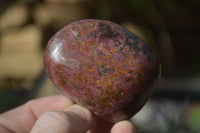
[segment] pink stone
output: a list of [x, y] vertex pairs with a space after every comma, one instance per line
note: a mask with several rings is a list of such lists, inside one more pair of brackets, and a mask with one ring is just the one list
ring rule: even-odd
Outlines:
[[69, 97], [75, 102], [87, 108], [97, 115], [106, 120], [113, 122], [117, 122], [121, 120], [128, 119], [140, 110], [151, 95], [154, 89], [155, 84], [158, 80], [159, 74], [159, 62], [151, 48], [135, 35], [119, 25], [109, 21], [89, 19], [87, 20], [83, 20], [71, 23], [59, 31], [49, 40], [44, 56], [44, 61], [48, 75], [52, 81], [65, 95]]

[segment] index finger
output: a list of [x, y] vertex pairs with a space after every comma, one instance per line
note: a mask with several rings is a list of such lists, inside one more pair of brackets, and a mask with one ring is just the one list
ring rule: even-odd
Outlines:
[[17, 108], [10, 111], [4, 113], [0, 115], [0, 132], [16, 132], [25, 133], [29, 132], [37, 119], [41, 114], [47, 111], [61, 111], [73, 104], [73, 102], [66, 97], [57, 95], [58, 96], [51, 96], [34, 100], [30, 101], [23, 105]]

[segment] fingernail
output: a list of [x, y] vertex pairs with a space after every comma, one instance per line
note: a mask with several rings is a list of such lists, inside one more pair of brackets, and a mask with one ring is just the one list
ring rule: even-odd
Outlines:
[[111, 133], [135, 133], [135, 129], [132, 123], [131, 122], [126, 120], [127, 121], [122, 121], [115, 124], [111, 130]]
[[76, 105], [73, 105], [65, 109], [65, 111], [73, 113], [78, 116], [85, 121], [87, 121], [91, 126], [92, 120], [92, 113], [90, 111], [83, 107], [79, 105], [75, 104]]

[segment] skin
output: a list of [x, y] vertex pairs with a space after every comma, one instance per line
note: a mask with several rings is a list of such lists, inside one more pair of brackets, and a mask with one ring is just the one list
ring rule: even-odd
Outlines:
[[14, 133], [12, 132], [20, 133], [41, 133], [45, 132], [52, 133], [110, 133], [135, 133], [134, 128], [131, 122], [127, 121], [128, 120], [118, 122], [114, 124], [107, 122], [95, 116], [88, 110], [74, 103], [66, 97], [57, 95], [58, 96], [51, 96], [38, 99], [32, 100], [19, 107], [4, 113], [0, 115], [0, 133]]

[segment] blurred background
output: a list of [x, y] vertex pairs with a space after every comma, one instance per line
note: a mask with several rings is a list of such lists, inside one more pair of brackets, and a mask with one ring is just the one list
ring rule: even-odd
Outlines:
[[130, 30], [150, 45], [154, 50], [158, 56], [162, 65], [162, 76], [160, 81], [156, 87], [154, 94], [149, 101], [138, 114], [130, 120], [135, 124], [137, 133], [200, 133], [200, 0], [106, 0], [7, 0], [5, 1], [1, 0], [0, 3], [0, 113], [6, 111], [22, 104], [31, 99], [56, 94], [61, 94], [55, 87], [48, 78], [45, 72], [43, 64], [43, 52], [46, 45], [51, 36], [56, 33], [59, 29], [72, 22], [82, 19], [92, 18], [110, 20], [115, 22]]

